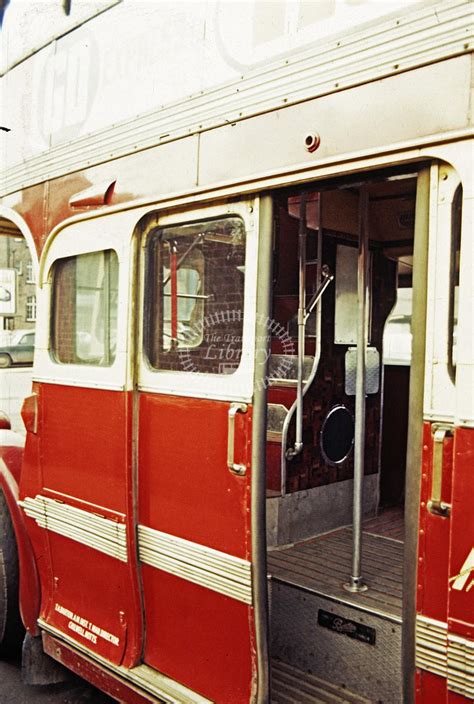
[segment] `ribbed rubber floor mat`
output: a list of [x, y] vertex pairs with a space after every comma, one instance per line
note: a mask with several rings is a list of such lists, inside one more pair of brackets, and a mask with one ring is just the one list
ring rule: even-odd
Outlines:
[[332, 684], [280, 661], [273, 660], [272, 665], [272, 693], [271, 700], [272, 704], [372, 704], [370, 700], [362, 696], [349, 691], [342, 687]]
[[403, 561], [403, 543], [386, 537], [364, 533], [363, 575], [370, 587], [366, 592], [351, 593], [344, 590], [343, 583], [347, 581], [352, 558], [352, 531], [346, 527], [282, 549], [273, 550], [268, 553], [268, 571], [276, 580], [327, 596], [336, 598], [339, 602], [366, 609], [372, 613], [378, 613], [397, 618], [401, 621], [402, 613]]

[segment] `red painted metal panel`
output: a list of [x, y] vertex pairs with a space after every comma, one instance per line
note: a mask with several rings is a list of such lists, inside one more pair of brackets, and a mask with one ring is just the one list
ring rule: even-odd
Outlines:
[[446, 704], [447, 696], [446, 679], [425, 671], [418, 671], [416, 681], [416, 700], [417, 704]]
[[[244, 478], [231, 473], [227, 467], [228, 402], [222, 402], [142, 393], [140, 402], [139, 469], [139, 523], [158, 530], [246, 559], [250, 557], [250, 470]], [[251, 412], [250, 407], [246, 414], [236, 414], [235, 462], [247, 464], [250, 456]]]
[[[40, 609], [40, 599], [43, 609], [50, 602], [52, 591], [52, 578], [51, 559], [46, 532], [37, 525], [35, 521], [24, 516], [24, 525], [31, 543], [39, 579], [39, 588], [31, 593], [30, 588], [23, 584], [23, 575], [20, 570], [20, 606], [22, 614], [31, 609], [33, 600], [35, 607], [32, 617], [35, 623], [31, 627], [31, 632], [35, 633], [37, 629], [36, 623]], [[39, 439], [38, 435], [28, 432], [26, 441], [19, 487], [19, 495], [21, 499], [27, 496], [33, 497], [42, 491], [42, 482]], [[37, 390], [37, 384], [33, 388]]]
[[46, 653], [72, 671], [118, 701], [130, 704], [146, 704], [150, 702], [156, 702], [155, 698], [139, 691], [115, 675], [83, 655], [78, 653], [59, 640], [43, 632], [43, 646]]
[[40, 595], [38, 569], [36, 564], [31, 542], [27, 533], [24, 521], [17, 503], [18, 495], [18, 487], [15, 479], [7, 467], [0, 465], [0, 491], [3, 491], [11, 517], [18, 551], [20, 584], [19, 589], [19, 603], [21, 616], [23, 624], [30, 634], [38, 635], [37, 619], [39, 614], [39, 607]]
[[[443, 622], [447, 620], [448, 566], [450, 529], [450, 518], [433, 515], [427, 508], [431, 495], [433, 460], [433, 444], [432, 425], [425, 422], [423, 430], [422, 471], [420, 514], [419, 545], [417, 588], [417, 613]], [[447, 696], [447, 679], [421, 670], [418, 681], [416, 704], [445, 704]], [[450, 494], [452, 465], [453, 439], [446, 439], [444, 453], [443, 500], [449, 503], [451, 498]]]
[[[460, 428], [456, 432], [455, 440], [452, 507], [450, 553], [450, 576], [448, 618], [449, 631], [474, 640], [474, 554], [474, 514], [472, 506], [474, 494], [474, 429]], [[455, 578], [465, 571], [465, 580]], [[468, 572], [469, 566], [473, 567], [472, 571]]]
[[127, 394], [114, 391], [99, 390], [43, 384], [40, 393], [40, 418], [41, 462], [44, 486], [61, 494], [72, 497], [125, 514], [131, 489], [130, 464], [131, 460], [129, 398]]
[[[451, 519], [432, 514], [427, 507], [431, 494], [433, 453], [432, 425], [426, 422], [423, 433], [422, 477], [421, 490], [419, 553], [417, 607], [417, 612], [440, 621], [447, 622], [448, 571], [450, 530], [450, 523]], [[453, 448], [453, 438], [447, 438], [445, 442], [444, 451], [443, 484], [442, 497], [448, 504], [451, 500], [451, 483]]]
[[452, 692], [448, 690], [448, 696], [447, 700], [448, 704], [468, 704], [468, 702], [472, 702], [472, 698], [467, 698], [457, 693]]
[[143, 579], [147, 625], [146, 662], [160, 671], [214, 701], [224, 704], [244, 704], [249, 702], [254, 671], [252, 652], [253, 648], [253, 612], [246, 604], [148, 566], [143, 566]]
[[45, 223], [47, 214], [47, 195], [48, 187], [46, 183], [41, 183], [22, 190], [17, 193], [14, 209], [24, 220], [31, 232], [35, 243], [37, 252], [40, 253], [49, 232], [45, 227]]
[[131, 436], [131, 394], [120, 392], [43, 384], [38, 386], [39, 402], [38, 434], [28, 434], [22, 485], [20, 489], [21, 498], [41, 496], [60, 501], [63, 506], [79, 508], [92, 516], [100, 516], [126, 526], [128, 545], [128, 561], [124, 562], [86, 545], [81, 540], [81, 525], [72, 525], [76, 537], [66, 537], [51, 530], [41, 529], [31, 517], [26, 520], [38, 564], [47, 562], [41, 573], [41, 617], [93, 651], [115, 663], [130, 666], [139, 662], [142, 643], [141, 605], [136, 555], [133, 495]]
[[[451, 529], [449, 566], [448, 633], [456, 635], [474, 642], [474, 514], [472, 508], [474, 493], [474, 429], [458, 428], [455, 433]], [[448, 704], [467, 704], [468, 698], [449, 692]]]
[[[16, 484], [18, 485], [20, 479], [22, 460], [23, 460], [24, 448], [14, 444], [8, 445], [8, 431], [3, 431], [2, 434], [0, 449], [0, 458], [4, 461]], [[17, 435], [12, 433], [11, 435]]]
[[122, 662], [127, 639], [127, 623], [135, 618], [134, 610], [136, 607], [130, 590], [128, 565], [86, 546], [71, 543], [70, 539], [50, 532], [49, 539], [52, 556], [52, 565], [54, 577], [53, 600], [48, 612], [43, 615], [43, 619], [95, 653], [118, 665]]
[[[474, 604], [471, 591], [474, 587], [474, 571], [466, 574], [466, 565], [470, 565], [469, 558], [474, 550], [474, 515], [472, 511], [472, 498], [474, 494], [474, 430], [465, 428], [455, 428], [454, 437], [445, 439], [443, 453], [443, 471], [442, 500], [452, 505], [449, 518], [431, 514], [426, 507], [431, 493], [433, 454], [432, 426], [425, 423], [423, 443], [423, 465], [421, 497], [417, 612], [448, 624], [448, 633], [474, 641]], [[447, 679], [427, 672], [421, 672], [418, 679], [417, 700], [420, 704], [461, 704], [470, 700], [466, 697], [448, 690]], [[464, 573], [467, 579], [461, 579]]]
[[[247, 465], [247, 476], [243, 477], [230, 473], [227, 466], [228, 402], [190, 399], [143, 393], [140, 400], [139, 468], [139, 524], [248, 560], [251, 554], [250, 517], [250, 469], [251, 407], [245, 414], [236, 414], [235, 462]], [[149, 566], [142, 566], [146, 627], [145, 661], [151, 666], [208, 697], [227, 704], [248, 702], [254, 675], [253, 613], [251, 607], [236, 600]]]

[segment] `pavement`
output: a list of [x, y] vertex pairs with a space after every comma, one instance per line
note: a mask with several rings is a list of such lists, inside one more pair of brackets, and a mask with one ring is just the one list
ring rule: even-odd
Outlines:
[[78, 678], [72, 675], [70, 681], [64, 683], [46, 686], [33, 686], [23, 684], [21, 680], [21, 670], [19, 661], [12, 660], [8, 661], [0, 661], [0, 704], [114, 704], [115, 700], [113, 700]]

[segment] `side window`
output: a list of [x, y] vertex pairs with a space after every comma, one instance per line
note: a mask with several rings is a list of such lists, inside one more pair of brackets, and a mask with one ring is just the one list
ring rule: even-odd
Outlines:
[[109, 366], [115, 361], [116, 349], [118, 282], [118, 261], [116, 253], [110, 250], [59, 259], [54, 265], [53, 271], [52, 320], [51, 338], [53, 355], [57, 362], [68, 364], [81, 364], [103, 366]]
[[239, 366], [242, 348], [243, 312], [245, 268], [245, 228], [243, 220], [237, 216], [171, 226], [152, 231], [148, 240], [146, 270], [145, 354], [153, 369], [218, 374], [232, 374]]

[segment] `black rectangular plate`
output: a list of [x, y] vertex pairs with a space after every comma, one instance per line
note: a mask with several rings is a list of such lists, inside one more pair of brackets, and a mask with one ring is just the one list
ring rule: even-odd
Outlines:
[[359, 623], [321, 609], [318, 609], [318, 624], [323, 627], [327, 628], [338, 633], [371, 645], [375, 645], [376, 639], [376, 630], [364, 624]]

